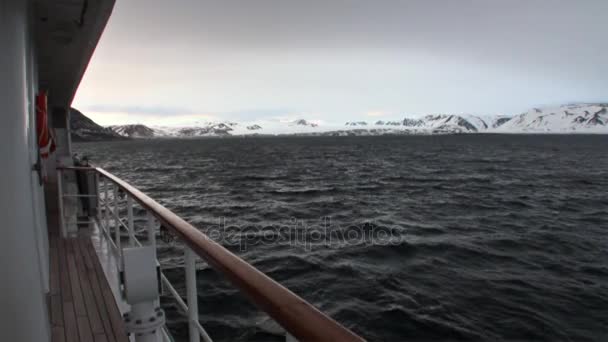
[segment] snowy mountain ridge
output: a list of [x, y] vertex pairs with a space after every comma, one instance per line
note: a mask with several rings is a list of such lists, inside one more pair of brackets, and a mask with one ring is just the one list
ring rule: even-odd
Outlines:
[[603, 104], [574, 104], [566, 105], [555, 108], [535, 108], [512, 118], [496, 129], [497, 133], [608, 133], [608, 104]]
[[177, 127], [134, 125], [122, 125], [108, 126], [111, 130], [124, 137], [139, 138], [182, 138], [261, 135], [363, 135], [406, 134], [449, 134], [472, 133], [608, 133], [608, 104], [570, 104], [555, 108], [536, 108], [515, 116], [497, 115], [483, 117], [465, 114], [441, 114], [427, 115], [419, 119], [407, 118], [400, 120], [378, 120], [374, 122], [360, 121], [350, 121], [343, 124], [331, 124], [301, 119], [289, 121], [276, 121], [236, 122], [228, 121], [203, 123], [195, 126]]
[[72, 141], [100, 141], [119, 140], [123, 140], [126, 138], [118, 134], [111, 129], [99, 125], [75, 108], [70, 108], [70, 114], [69, 118], [70, 122], [70, 133]]

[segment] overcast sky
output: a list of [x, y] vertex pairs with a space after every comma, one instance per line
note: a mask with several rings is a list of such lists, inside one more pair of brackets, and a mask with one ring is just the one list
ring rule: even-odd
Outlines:
[[78, 91], [74, 105], [100, 124], [144, 123], [176, 125], [208, 120], [235, 120], [248, 121], [272, 118], [301, 118], [338, 123], [355, 119], [394, 119], [431, 113], [516, 114], [532, 107], [577, 102], [608, 101], [608, 0], [217, 0], [117, 0], [113, 14]]

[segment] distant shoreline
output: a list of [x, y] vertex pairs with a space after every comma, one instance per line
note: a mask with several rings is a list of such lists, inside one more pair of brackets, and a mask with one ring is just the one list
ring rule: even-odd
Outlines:
[[73, 143], [90, 143], [140, 141], [167, 141], [182, 140], [186, 141], [199, 140], [207, 140], [228, 139], [232, 140], [241, 139], [259, 139], [286, 138], [367, 138], [390, 137], [431, 137], [454, 136], [548, 136], [600, 136], [604, 135], [608, 137], [608, 133], [600, 132], [513, 132], [480, 132], [476, 133], [444, 133], [396, 134], [342, 135], [320, 134], [304, 134], [254, 135], [236, 135], [214, 136], [178, 137], [124, 137], [124, 139], [96, 140], [74, 140]]

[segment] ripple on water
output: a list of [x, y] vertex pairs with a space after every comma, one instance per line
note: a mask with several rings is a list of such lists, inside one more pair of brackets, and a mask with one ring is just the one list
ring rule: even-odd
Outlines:
[[[608, 196], [608, 150], [596, 148], [608, 144], [605, 136], [509, 136], [457, 135], [425, 137], [297, 138], [221, 139], [142, 141], [76, 144], [76, 148], [96, 163], [136, 185], [208, 233], [226, 221], [229, 234], [246, 238], [250, 245], [227, 247], [369, 340], [605, 340], [608, 335]], [[201, 320], [215, 341], [284, 340], [267, 318], [212, 269], [201, 261], [198, 274]], [[168, 278], [184, 293], [181, 244], [169, 244], [158, 249]], [[275, 228], [299, 224], [290, 234], [312, 240], [324, 217], [331, 223], [321, 239], [298, 244], [286, 242], [262, 243], [264, 235]], [[187, 321], [168, 297], [162, 297], [172, 331], [179, 341], [187, 340]], [[344, 233], [355, 229], [362, 234], [383, 230], [389, 238], [382, 241], [361, 239], [326, 242], [331, 233]], [[259, 228], [258, 234], [242, 235], [241, 227]], [[136, 221], [143, 237], [145, 217]]]

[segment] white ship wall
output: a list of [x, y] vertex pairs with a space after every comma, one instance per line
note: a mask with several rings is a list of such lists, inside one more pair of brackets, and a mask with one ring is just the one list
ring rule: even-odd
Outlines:
[[36, 158], [36, 140], [34, 106], [34, 95], [36, 91], [36, 67], [34, 59], [32, 32], [28, 28], [29, 2], [20, 0], [0, 0], [0, 44], [2, 51], [0, 55], [0, 111], [0, 155], [2, 159], [0, 182], [0, 214], [2, 235], [0, 239], [0, 272], [2, 272], [0, 284], [0, 341], [50, 341], [50, 324], [45, 294], [48, 289], [48, 241], [42, 189], [38, 184], [37, 172], [32, 171], [32, 163]]

